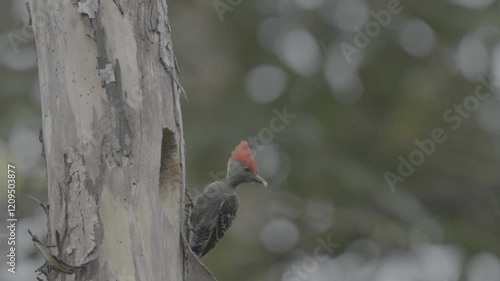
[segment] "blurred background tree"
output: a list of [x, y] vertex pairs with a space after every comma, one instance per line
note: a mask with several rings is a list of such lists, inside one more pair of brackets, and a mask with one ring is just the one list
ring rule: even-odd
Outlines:
[[[401, 1], [321, 0], [246, 0], [185, 1], [171, 0], [169, 10], [174, 35], [173, 42], [181, 73], [181, 82], [190, 100], [183, 103], [188, 184], [194, 193], [222, 173], [231, 150], [241, 139], [254, 139], [253, 148], [260, 172], [271, 183], [268, 189], [250, 185], [237, 189], [241, 199], [239, 218], [224, 239], [204, 260], [220, 280], [304, 280], [493, 281], [500, 280], [500, 52], [500, 2], [493, 0]], [[35, 56], [23, 2], [7, 1], [2, 4], [0, 47], [0, 113], [4, 124], [0, 129], [0, 151], [3, 161], [17, 164], [19, 170], [17, 191], [22, 195], [46, 196], [45, 175], [38, 136], [41, 121]], [[41, 263], [27, 236], [26, 227], [41, 234], [45, 220], [35, 203], [20, 196], [18, 215], [22, 218], [18, 232], [19, 271], [15, 280], [33, 280], [33, 269]], [[397, 166], [419, 148], [415, 142], [431, 138], [435, 128], [442, 128], [447, 137], [420, 165], [413, 165], [415, 170], [392, 190], [383, 176], [388, 171], [400, 176]], [[319, 241], [332, 241], [339, 245], [327, 260], [315, 258], [315, 252], [326, 253]], [[489, 98], [475, 105], [476, 88], [485, 82], [492, 88]], [[285, 110], [295, 116], [282, 123], [274, 120]], [[444, 115], [449, 111], [462, 122], [457, 128]], [[348, 44], [357, 50], [348, 56], [341, 49]], [[391, 15], [387, 22], [379, 21], [385, 10]], [[2, 261], [0, 276], [10, 278]], [[6, 173], [0, 173], [0, 180], [6, 183]], [[0, 199], [6, 202], [6, 192], [1, 192]], [[463, 104], [465, 115], [456, 110]], [[5, 221], [6, 212], [0, 212], [0, 218]], [[7, 243], [2, 239], [2, 252]]]

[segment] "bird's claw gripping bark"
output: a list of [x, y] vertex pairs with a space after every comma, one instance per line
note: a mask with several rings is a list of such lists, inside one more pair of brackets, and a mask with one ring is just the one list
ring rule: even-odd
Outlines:
[[191, 195], [187, 186], [185, 188], [185, 194], [188, 202], [186, 203], [184, 207], [185, 215], [184, 221], [185, 225], [185, 229], [186, 237], [188, 240], [189, 241], [191, 231], [193, 231], [193, 229], [190, 223], [190, 215], [192, 210], [194, 206], [194, 201]]
[[192, 197], [187, 186], [185, 188], [185, 194], [188, 202], [186, 203], [184, 207], [185, 215], [185, 220], [186, 232], [189, 233], [189, 231], [192, 231], [192, 227], [190, 225], [189, 221], [191, 212], [194, 206], [194, 202]]
[[191, 211], [191, 209], [192, 209], [194, 205], [194, 201], [191, 195], [187, 186], [186, 185], [185, 191], [186, 199], [187, 197], [188, 201], [185, 205], [185, 209]]

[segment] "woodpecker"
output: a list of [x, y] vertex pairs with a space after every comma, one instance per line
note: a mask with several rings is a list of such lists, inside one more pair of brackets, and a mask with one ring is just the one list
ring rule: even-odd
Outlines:
[[239, 199], [235, 192], [235, 188], [242, 183], [258, 183], [267, 186], [267, 182], [262, 177], [258, 175], [257, 167], [248, 144], [246, 141], [241, 141], [231, 154], [227, 166], [227, 175], [223, 180], [214, 182], [206, 186], [201, 193], [196, 199], [190, 217], [190, 227], [191, 231], [190, 242], [190, 246], [193, 251], [198, 257], [202, 257], [215, 246], [229, 228], [236, 217], [239, 206]]

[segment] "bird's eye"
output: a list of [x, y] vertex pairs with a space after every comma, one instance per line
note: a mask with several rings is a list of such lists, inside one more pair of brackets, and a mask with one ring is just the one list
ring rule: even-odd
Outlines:
[[245, 167], [244, 169], [246, 172], [250, 172], [250, 168], [249, 167]]

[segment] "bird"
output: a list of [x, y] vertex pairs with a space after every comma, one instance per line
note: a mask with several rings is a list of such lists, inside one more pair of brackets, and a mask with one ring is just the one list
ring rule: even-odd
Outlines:
[[191, 234], [189, 243], [193, 252], [200, 258], [209, 252], [221, 239], [235, 220], [239, 206], [239, 200], [235, 190], [238, 185], [245, 183], [258, 183], [267, 187], [267, 182], [258, 174], [258, 170], [247, 141], [241, 141], [232, 152], [227, 164], [227, 173], [225, 178], [207, 185], [194, 201], [189, 221]]

